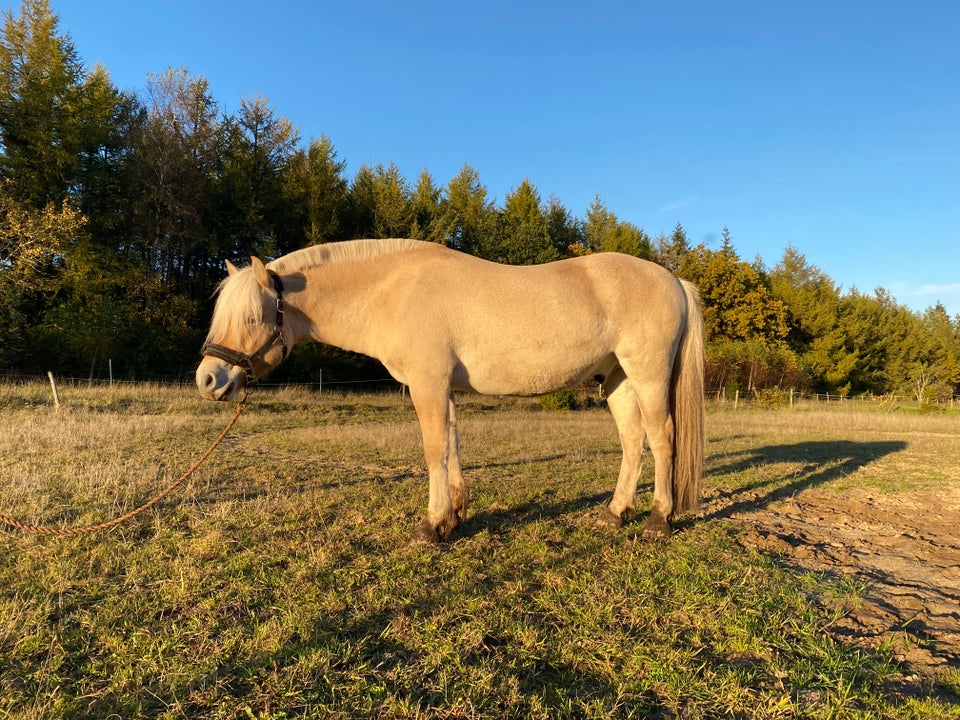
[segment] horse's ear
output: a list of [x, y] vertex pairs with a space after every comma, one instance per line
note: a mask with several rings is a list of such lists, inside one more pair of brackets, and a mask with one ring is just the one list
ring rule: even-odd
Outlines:
[[260, 286], [265, 289], [269, 289], [273, 286], [264, 263], [259, 258], [251, 256], [251, 263], [255, 278]]
[[238, 268], [232, 263], [228, 260], [225, 261], [227, 272], [228, 272], [228, 276], [232, 276], [238, 272]]

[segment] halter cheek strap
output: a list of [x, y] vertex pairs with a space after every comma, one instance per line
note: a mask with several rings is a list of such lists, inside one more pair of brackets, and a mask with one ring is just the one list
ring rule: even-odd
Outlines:
[[257, 381], [255, 370], [255, 364], [264, 360], [267, 353], [279, 342], [282, 350], [282, 360], [286, 359], [290, 351], [286, 343], [283, 333], [283, 325], [285, 304], [282, 296], [284, 288], [278, 273], [268, 269], [268, 273], [277, 296], [275, 329], [264, 343], [252, 354], [244, 353], [216, 343], [206, 343], [201, 350], [201, 355], [214, 357], [244, 370], [246, 385], [251, 386]]

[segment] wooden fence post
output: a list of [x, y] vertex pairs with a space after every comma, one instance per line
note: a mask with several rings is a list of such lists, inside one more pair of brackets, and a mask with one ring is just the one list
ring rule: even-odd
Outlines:
[[51, 385], [55, 406], [58, 410], [60, 407], [60, 399], [55, 379], [51, 370], [47, 374]]

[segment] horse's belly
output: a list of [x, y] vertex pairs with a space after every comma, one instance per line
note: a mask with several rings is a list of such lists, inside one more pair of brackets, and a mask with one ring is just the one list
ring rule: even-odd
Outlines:
[[453, 374], [452, 385], [455, 389], [490, 395], [508, 395], [521, 396], [540, 395], [576, 385], [591, 377], [598, 376], [607, 377], [616, 365], [616, 359], [611, 355], [597, 357], [584, 356], [579, 358], [558, 356], [532, 361], [514, 357], [502, 358], [486, 362], [472, 362], [466, 361], [459, 363]]

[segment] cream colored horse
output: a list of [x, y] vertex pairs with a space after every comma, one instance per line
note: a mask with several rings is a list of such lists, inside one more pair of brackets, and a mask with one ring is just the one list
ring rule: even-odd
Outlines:
[[407, 385], [420, 423], [429, 478], [429, 506], [418, 535], [431, 542], [445, 540], [466, 515], [469, 494], [461, 473], [454, 390], [496, 395], [539, 395], [595, 378], [603, 384], [624, 451], [614, 496], [597, 523], [617, 527], [636, 513], [636, 492], [645, 440], [653, 453], [656, 470], [653, 501], [644, 536], [669, 537], [671, 516], [692, 510], [697, 505], [703, 452], [703, 325], [696, 289], [656, 264], [610, 252], [534, 266], [502, 266], [431, 243], [408, 240], [364, 240], [313, 246], [265, 264], [253, 257], [252, 266], [239, 270], [228, 264], [229, 276], [222, 284], [196, 380], [202, 396], [226, 401], [281, 362], [295, 343], [313, 340], [378, 358], [396, 380]]

